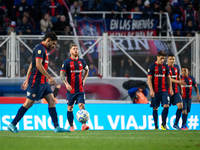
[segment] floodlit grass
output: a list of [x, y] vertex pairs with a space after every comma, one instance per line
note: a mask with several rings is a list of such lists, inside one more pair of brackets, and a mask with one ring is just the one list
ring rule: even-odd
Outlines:
[[42, 149], [47, 150], [136, 150], [134, 149], [149, 150], [186, 150], [184, 149], [193, 150], [200, 150], [200, 131], [177, 131], [173, 130], [165, 131], [157, 130], [159, 131], [150, 130], [146, 130], [140, 131], [136, 130], [122, 131], [116, 130], [118, 131], [94, 131], [90, 130], [88, 131], [76, 131], [68, 133], [55, 133], [52, 131], [21, 131], [18, 133], [14, 133], [7, 131], [0, 131], [0, 150], [38, 150]]

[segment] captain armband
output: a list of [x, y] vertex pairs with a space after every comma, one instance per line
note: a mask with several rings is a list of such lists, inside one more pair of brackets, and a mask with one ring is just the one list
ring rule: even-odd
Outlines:
[[84, 69], [84, 70], [88, 70], [88, 65], [86, 65]]

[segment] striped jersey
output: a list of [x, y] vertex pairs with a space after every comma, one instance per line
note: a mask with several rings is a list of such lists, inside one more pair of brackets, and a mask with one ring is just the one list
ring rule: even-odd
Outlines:
[[168, 86], [169, 88], [167, 81], [166, 82], [166, 77], [170, 76], [169, 75], [169, 68], [167, 64], [164, 64], [160, 65], [155, 62], [151, 64], [148, 69], [148, 76], [152, 76], [152, 85], [155, 93], [159, 92], [163, 92], [168, 91]]
[[66, 73], [67, 81], [71, 86], [72, 88], [73, 89], [69, 92], [70, 91], [66, 91], [69, 93], [73, 93], [84, 92], [82, 78], [83, 69], [86, 70], [88, 69], [87, 66], [86, 62], [83, 59], [79, 58], [77, 60], [73, 60], [70, 56], [70, 58], [66, 59], [62, 65], [61, 71], [64, 71]]
[[182, 98], [189, 99], [191, 99], [192, 95], [192, 86], [198, 85], [197, 84], [194, 77], [189, 75], [187, 76], [182, 76], [181, 74], [181, 80], [184, 80], [186, 84], [186, 86], [181, 85], [183, 91], [183, 95]]
[[[180, 70], [178, 65], [174, 64], [174, 66], [169, 66], [169, 70], [171, 78], [176, 79], [174, 80], [179, 80], [179, 78], [178, 78], [180, 75]], [[172, 83], [172, 86], [174, 93], [179, 93], [178, 83]]]
[[40, 72], [36, 66], [36, 59], [40, 59], [44, 60], [42, 62], [43, 67], [44, 65], [45, 70], [47, 70], [49, 61], [48, 55], [47, 51], [45, 47], [41, 42], [40, 44], [36, 45], [33, 50], [32, 59], [32, 68], [31, 72], [29, 76], [29, 82], [28, 80], [29, 85], [33, 87], [34, 85], [43, 84], [48, 81], [47, 80], [46, 77]]

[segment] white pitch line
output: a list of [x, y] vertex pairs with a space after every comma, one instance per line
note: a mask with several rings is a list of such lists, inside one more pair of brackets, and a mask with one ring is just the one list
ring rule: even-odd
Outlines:
[[[11, 135], [0, 135], [0, 137], [10, 137], [14, 138], [12, 137], [21, 138], [34, 138], [49, 139], [49, 138], [56, 139], [62, 138], [63, 140], [63, 138], [68, 139], [88, 139], [92, 138], [95, 139], [112, 139], [127, 140], [141, 140], [145, 139], [144, 140], [156, 139], [158, 138], [148, 137], [150, 138], [146, 137], [119, 137], [121, 138], [115, 137], [98, 137], [82, 136], [52, 136], [54, 135], [50, 136], [39, 136], [23, 135], [17, 134], [17, 136]], [[183, 139], [181, 140], [188, 139], [187, 137], [182, 137], [180, 138], [170, 138], [171, 141], [172, 140], [178, 140]], [[165, 138], [162, 137], [162, 139], [165, 139]], [[166, 139], [168, 139], [169, 140], [167, 137]]]

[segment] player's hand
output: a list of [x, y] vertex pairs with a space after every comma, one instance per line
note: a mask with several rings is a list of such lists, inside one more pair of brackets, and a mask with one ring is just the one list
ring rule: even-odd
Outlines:
[[154, 97], [155, 94], [153, 90], [150, 90], [150, 96], [153, 97]]
[[48, 81], [50, 85], [55, 85], [56, 83], [56, 81], [51, 77], [47, 79], [49, 80]]
[[67, 90], [70, 92], [72, 89], [71, 85], [67, 83], [66, 86]]
[[200, 96], [197, 96], [197, 99], [200, 103]]
[[171, 96], [175, 94], [174, 93], [173, 90], [170, 90], [170, 94]]
[[185, 86], [186, 86], [186, 84], [184, 80], [180, 80], [180, 83], [178, 84]]
[[28, 86], [28, 80], [25, 80], [21, 86], [22, 91], [23, 90], [26, 90]]

